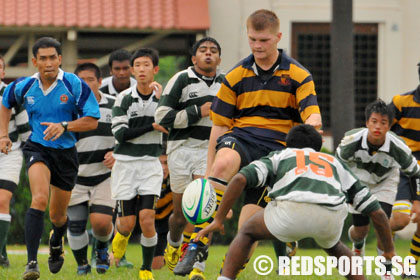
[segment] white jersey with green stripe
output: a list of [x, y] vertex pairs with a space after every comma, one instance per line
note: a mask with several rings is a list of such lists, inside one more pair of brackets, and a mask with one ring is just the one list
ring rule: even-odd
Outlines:
[[[17, 150], [20, 146], [22, 141], [25, 142], [29, 137], [31, 133], [30, 127], [28, 121], [28, 116], [26, 111], [23, 106], [17, 106], [16, 108], [12, 108], [12, 112], [11, 117], [9, 124], [8, 130], [9, 134], [9, 137], [13, 144], [12, 146], [12, 150]], [[4, 82], [0, 81], [0, 104], [1, 104], [4, 91], [7, 86]]]
[[224, 75], [217, 71], [216, 75], [210, 86], [202, 79], [198, 77], [190, 67], [179, 72], [170, 79], [163, 92], [159, 102], [159, 106], [155, 114], [155, 119], [157, 123], [165, 127], [169, 128], [168, 145], [167, 153], [169, 154], [174, 150], [181, 145], [193, 148], [207, 148], [212, 124], [209, 116], [201, 117], [201, 105], [207, 102], [212, 102], [221, 85]]
[[420, 167], [417, 162], [410, 149], [401, 138], [392, 132], [387, 132], [384, 144], [375, 151], [370, 149], [367, 141], [368, 133], [368, 128], [358, 128], [347, 132], [341, 142], [336, 151], [337, 157], [347, 164], [354, 174], [360, 179], [362, 183], [371, 186], [382, 182], [387, 179], [395, 168], [399, 169], [408, 176], [412, 176], [420, 178]]
[[276, 151], [272, 152], [267, 156], [252, 162], [247, 166], [241, 169], [240, 173], [246, 177], [247, 181], [246, 188], [256, 188], [269, 186], [270, 190], [268, 196], [277, 201], [285, 200], [289, 201], [305, 203], [311, 203], [321, 205], [331, 210], [339, 209], [344, 203], [351, 203], [356, 209], [364, 214], [368, 214], [373, 211], [379, 208], [379, 204], [375, 197], [373, 197], [367, 187], [364, 187], [353, 173], [338, 159], [331, 155], [315, 151], [310, 148], [298, 149], [288, 148], [282, 151]]
[[100, 92], [101, 100], [98, 102], [101, 116], [98, 122], [98, 127], [94, 130], [79, 133], [79, 139], [76, 145], [79, 162], [79, 168], [77, 180], [77, 184], [88, 186], [96, 186], [111, 176], [111, 170], [104, 165], [103, 162], [105, 154], [113, 150], [115, 146], [115, 139], [111, 130], [112, 110], [115, 100], [113, 96]]
[[[122, 92], [117, 97], [112, 112], [112, 133], [118, 138], [116, 135], [124, 132], [124, 130], [131, 128], [140, 128], [150, 126], [154, 123], [154, 115], [159, 102], [154, 91], [148, 100], [142, 100], [142, 99], [137, 92], [136, 86], [134, 86]], [[162, 151], [162, 137], [161, 132], [152, 129], [149, 131], [142, 135], [123, 142], [118, 141], [114, 150], [114, 158], [123, 161], [128, 161], [142, 159], [146, 160], [151, 159], [155, 159], [161, 155]]]

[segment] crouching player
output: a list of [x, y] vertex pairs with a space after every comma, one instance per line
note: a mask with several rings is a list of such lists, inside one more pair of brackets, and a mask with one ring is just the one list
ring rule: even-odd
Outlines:
[[[289, 242], [309, 237], [313, 238], [328, 254], [336, 257], [345, 256], [351, 257], [353, 253], [340, 240], [344, 221], [347, 215], [347, 207], [346, 200], [350, 202], [356, 209], [371, 218], [384, 246], [384, 255], [386, 259], [390, 259], [395, 255], [391, 232], [387, 218], [378, 202], [350, 171], [333, 156], [319, 152], [322, 144], [322, 137], [311, 125], [300, 125], [291, 129], [286, 139], [288, 149], [273, 152], [241, 169], [230, 182], [225, 193], [218, 211], [213, 222], [198, 234], [197, 238], [216, 230], [221, 230], [226, 214], [245, 188], [259, 188], [267, 185], [272, 188], [268, 194], [272, 199], [265, 208], [253, 215], [242, 227], [229, 248], [224, 266], [222, 270], [222, 275], [219, 279], [234, 279], [247, 258], [253, 243], [259, 240], [276, 238], [284, 242]], [[347, 275], [348, 279], [363, 279], [363, 276]]]

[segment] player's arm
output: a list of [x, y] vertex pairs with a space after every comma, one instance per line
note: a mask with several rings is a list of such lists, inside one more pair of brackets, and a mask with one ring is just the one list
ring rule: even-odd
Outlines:
[[391, 228], [387, 217], [384, 211], [380, 208], [369, 213], [369, 217], [370, 217], [372, 221], [376, 231], [378, 233], [378, 237], [381, 242], [383, 246], [384, 252], [383, 256], [385, 256], [390, 261], [395, 254], [395, 250], [392, 238]]
[[217, 139], [222, 135], [228, 130], [228, 127], [215, 125], [213, 124], [210, 135], [208, 148], [207, 161], [207, 167], [205, 175], [206, 179], [209, 176], [211, 169], [213, 163], [215, 158], [216, 150]]
[[93, 130], [97, 128], [98, 124], [98, 119], [90, 116], [86, 116], [73, 121], [70, 121], [66, 123], [64, 122], [59, 123], [43, 122], [40, 124], [48, 127], [44, 131], [44, 140], [52, 140], [52, 141], [56, 140], [67, 131], [72, 132], [83, 132]]
[[313, 113], [306, 119], [305, 124], [311, 125], [317, 129], [318, 130], [320, 130], [322, 126], [322, 121], [321, 114], [317, 113]]
[[11, 116], [11, 110], [4, 106], [4, 105], [0, 104], [0, 152], [7, 154], [10, 149], [11, 149], [12, 145], [12, 143], [9, 137], [8, 132], [8, 128]]

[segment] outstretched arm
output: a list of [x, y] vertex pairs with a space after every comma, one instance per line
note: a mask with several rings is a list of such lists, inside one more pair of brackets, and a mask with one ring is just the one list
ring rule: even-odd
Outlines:
[[12, 145], [12, 143], [9, 137], [8, 133], [8, 129], [11, 116], [11, 109], [6, 108], [4, 105], [0, 104], [0, 152], [7, 154], [10, 149], [11, 149]]

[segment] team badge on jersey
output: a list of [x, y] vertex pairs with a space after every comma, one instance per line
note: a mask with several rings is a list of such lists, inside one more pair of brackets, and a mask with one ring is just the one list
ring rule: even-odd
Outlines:
[[35, 103], [35, 99], [34, 96], [27, 96], [26, 99], [27, 99], [27, 103], [30, 105], [33, 105]]
[[282, 74], [280, 78], [279, 84], [283, 86], [289, 86], [291, 83], [290, 76], [287, 74]]
[[66, 104], [68, 101], [68, 96], [66, 94], [62, 94], [60, 97], [61, 104]]

